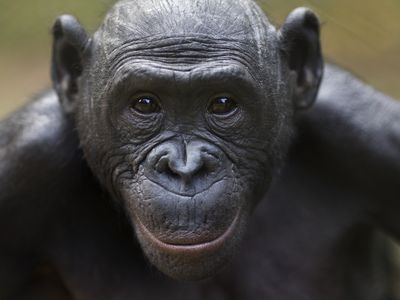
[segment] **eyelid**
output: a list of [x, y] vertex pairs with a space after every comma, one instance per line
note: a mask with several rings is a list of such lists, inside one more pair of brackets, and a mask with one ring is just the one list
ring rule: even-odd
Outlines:
[[159, 98], [155, 93], [144, 90], [137, 89], [134, 93], [133, 92], [131, 98], [134, 98], [139, 99], [140, 97], [145, 98], [145, 97], [152, 98], [153, 98], [158, 101]]
[[132, 96], [130, 96], [130, 101], [137, 101], [141, 99], [147, 98], [153, 100], [162, 108], [160, 98], [154, 93], [146, 91], [140, 91], [140, 90], [132, 94]]

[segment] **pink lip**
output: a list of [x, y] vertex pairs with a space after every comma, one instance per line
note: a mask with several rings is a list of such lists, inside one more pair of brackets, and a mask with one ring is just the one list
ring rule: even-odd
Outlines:
[[188, 245], [180, 245], [165, 243], [156, 238], [142, 223], [139, 218], [135, 218], [138, 220], [137, 224], [142, 234], [149, 238], [151, 242], [164, 251], [173, 254], [178, 254], [185, 253], [185, 255], [191, 254], [194, 255], [197, 253], [213, 252], [221, 248], [226, 240], [232, 236], [235, 231], [236, 226], [239, 220], [240, 210], [235, 217], [233, 221], [226, 231], [220, 236], [214, 240], [207, 242], [198, 244]]

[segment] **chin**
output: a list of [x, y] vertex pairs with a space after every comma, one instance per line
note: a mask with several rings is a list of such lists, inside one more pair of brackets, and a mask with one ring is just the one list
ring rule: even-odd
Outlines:
[[166, 275], [174, 279], [182, 281], [195, 281], [209, 278], [217, 274], [230, 260], [241, 241], [245, 227], [246, 213], [242, 210], [240, 210], [226, 231], [215, 239], [210, 241], [190, 244], [181, 244], [167, 243], [162, 241], [156, 237], [150, 231], [138, 218], [134, 218], [134, 223], [135, 231], [144, 252], [146, 256], [156, 268]]

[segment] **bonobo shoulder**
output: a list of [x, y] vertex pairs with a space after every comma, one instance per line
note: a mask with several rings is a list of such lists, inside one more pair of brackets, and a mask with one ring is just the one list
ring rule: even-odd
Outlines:
[[309, 150], [312, 142], [314, 151], [325, 157], [324, 168], [328, 169], [328, 164], [339, 173], [341, 178], [350, 182], [354, 190], [357, 181], [359, 192], [378, 199], [398, 199], [399, 188], [398, 181], [400, 174], [400, 162], [398, 158], [400, 149], [399, 137], [400, 131], [400, 102], [386, 95], [363, 82], [353, 75], [339, 67], [332, 65], [326, 65], [324, 79], [315, 105], [309, 110], [299, 114], [297, 123], [303, 145]]
[[57, 236], [56, 231], [62, 228], [63, 219], [59, 216], [67, 215], [66, 212], [90, 186], [92, 176], [88, 170], [80, 153], [78, 140], [74, 127], [62, 110], [57, 97], [54, 92], [50, 91], [35, 99], [0, 124], [0, 250], [16, 254], [21, 251], [35, 251], [44, 244], [53, 236]]
[[0, 134], [0, 146], [5, 147], [20, 146], [29, 144], [29, 141], [37, 141], [41, 134], [45, 133], [47, 134], [51, 132], [44, 130], [49, 123], [53, 125], [46, 128], [55, 129], [61, 120], [60, 118], [61, 112], [57, 97], [55, 93], [51, 91], [48, 91], [36, 97], [29, 103], [17, 111], [1, 122]]
[[[325, 64], [324, 77], [319, 91], [316, 109], [323, 105], [340, 105], [340, 108], [344, 110], [344, 112], [358, 108], [364, 105], [364, 109], [374, 109], [373, 106], [375, 105], [379, 106], [383, 104], [388, 105], [398, 105], [396, 100], [375, 89], [363, 80], [339, 66], [331, 64]], [[372, 100], [372, 102], [367, 105], [364, 104]]]
[[57, 96], [53, 91], [48, 91], [35, 99], [0, 123], [0, 190], [5, 191], [0, 198], [0, 205], [5, 198], [15, 198], [25, 186], [30, 186], [29, 190], [42, 188], [48, 184], [49, 180], [54, 181], [56, 175], [62, 177], [69, 165], [79, 161], [78, 139], [75, 136], [74, 129], [64, 114], [59, 103]]
[[[317, 100], [312, 109], [305, 111], [298, 115], [299, 120], [298, 124], [302, 128], [312, 132], [314, 138], [317, 136], [323, 139], [330, 147], [342, 145], [344, 143], [337, 143], [333, 136], [343, 141], [347, 139], [351, 143], [347, 146], [357, 147], [360, 143], [354, 143], [354, 136], [357, 136], [364, 148], [377, 153], [381, 152], [382, 144], [376, 143], [371, 143], [370, 137], [387, 137], [387, 141], [396, 140], [399, 130], [398, 116], [400, 107], [399, 102], [392, 98], [375, 89], [342, 68], [331, 64], [327, 64], [324, 71], [324, 78], [322, 81]], [[397, 150], [393, 147], [387, 147], [389, 152], [395, 152], [390, 155], [397, 156]], [[389, 137], [392, 135], [396, 137]]]
[[1, 122], [0, 132], [1, 160], [4, 163], [4, 159], [11, 158], [16, 160], [25, 159], [21, 156], [37, 157], [38, 155], [47, 153], [54, 152], [54, 146], [61, 143], [63, 138], [61, 134], [67, 127], [67, 121], [62, 111], [56, 93], [49, 91], [39, 96], [22, 108], [17, 111], [9, 117]]

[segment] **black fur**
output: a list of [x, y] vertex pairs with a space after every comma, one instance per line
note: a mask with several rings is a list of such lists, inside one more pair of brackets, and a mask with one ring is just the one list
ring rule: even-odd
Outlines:
[[[253, 2], [248, 0], [228, 1], [183, 0], [149, 1], [120, 1], [110, 12], [101, 28], [91, 38], [72, 16], [62, 16], [55, 22], [52, 75], [55, 89], [42, 95], [0, 124], [0, 299], [328, 299], [396, 299], [393, 282], [395, 269], [390, 261], [390, 245], [382, 233], [398, 237], [400, 230], [397, 220], [400, 170], [400, 104], [362, 83], [337, 67], [327, 65], [317, 101], [311, 108], [321, 82], [323, 65], [319, 43], [319, 20], [307, 9], [297, 9], [287, 19], [281, 30], [276, 30]], [[203, 278], [207, 281], [181, 282]]]

